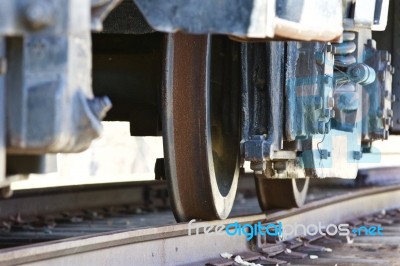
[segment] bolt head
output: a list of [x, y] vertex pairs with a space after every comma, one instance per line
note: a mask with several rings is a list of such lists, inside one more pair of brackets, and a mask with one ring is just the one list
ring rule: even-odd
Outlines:
[[264, 161], [251, 161], [250, 166], [250, 168], [254, 171], [258, 171], [262, 172], [262, 171], [266, 170], [266, 162]]
[[52, 7], [49, 4], [42, 1], [33, 1], [32, 3], [25, 8], [24, 12], [25, 18], [28, 24], [32, 29], [37, 30], [42, 29], [46, 27], [51, 25], [54, 19]]
[[353, 151], [353, 159], [356, 160], [360, 160], [362, 157], [362, 153], [359, 151]]
[[320, 158], [323, 159], [328, 159], [331, 155], [330, 151], [326, 150], [327, 149], [323, 149], [321, 150], [320, 151]]
[[285, 161], [275, 161], [274, 160], [273, 165], [274, 170], [278, 171], [278, 173], [282, 173], [286, 170], [287, 166], [287, 162]]

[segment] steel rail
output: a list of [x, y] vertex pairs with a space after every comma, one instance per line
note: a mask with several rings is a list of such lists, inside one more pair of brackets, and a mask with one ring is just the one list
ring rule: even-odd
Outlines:
[[[237, 253], [249, 250], [249, 245], [244, 236], [233, 236], [213, 234], [206, 234], [201, 230], [196, 234], [195, 227], [203, 228], [207, 226], [226, 225], [236, 222], [241, 223], [273, 222], [310, 224], [319, 222], [325, 224], [342, 222], [389, 208], [395, 208], [400, 206], [400, 185], [394, 186], [364, 189], [354, 192], [309, 203], [302, 208], [263, 214], [252, 215], [243, 217], [236, 217], [221, 221], [197, 222], [192, 224], [193, 228], [189, 234], [187, 223], [183, 223], [153, 228], [148, 228], [137, 230], [123, 230], [106, 233], [73, 238], [14, 248], [5, 249], [0, 251], [0, 265], [7, 265], [25, 264], [34, 265], [90, 265], [94, 264], [123, 265], [139, 263], [143, 265], [175, 265], [191, 263], [218, 256], [223, 252]], [[295, 237], [286, 234], [286, 238]]]
[[[5, 199], [0, 199], [0, 221], [2, 221], [17, 217], [23, 218], [24, 220], [36, 217], [66, 212], [77, 211], [88, 209], [100, 208], [125, 205], [135, 206], [170, 207], [170, 202], [168, 197], [166, 181], [152, 180], [150, 181], [138, 181], [107, 183], [88, 184], [28, 189], [14, 190], [11, 198]], [[239, 180], [240, 185], [239, 190], [245, 193], [254, 193], [253, 174], [242, 174]]]
[[[157, 200], [151, 195], [153, 191], [161, 189], [167, 190], [165, 181], [139, 181], [137, 182], [125, 182], [115, 183], [95, 184], [33, 189], [20, 190], [14, 191], [14, 195], [9, 199], [0, 199], [0, 220], [3, 220], [19, 216], [25, 219], [29, 219], [30, 217], [41, 216], [48, 214], [78, 210], [123, 205], [125, 204], [143, 206]], [[169, 202], [167, 198], [165, 202]]]

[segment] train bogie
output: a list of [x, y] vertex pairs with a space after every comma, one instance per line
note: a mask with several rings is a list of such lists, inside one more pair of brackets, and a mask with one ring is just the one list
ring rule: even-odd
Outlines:
[[163, 136], [164, 147], [163, 171], [168, 183], [175, 217], [181, 221], [193, 219], [224, 219], [229, 215], [235, 197], [240, 169], [247, 160], [253, 172], [261, 209], [297, 207], [303, 205], [310, 179], [336, 177], [354, 179], [364, 155], [370, 152], [373, 140], [387, 140], [390, 131], [398, 134], [399, 114], [395, 95], [400, 93], [396, 85], [400, 75], [394, 69], [400, 62], [396, 47], [399, 43], [393, 30], [398, 26], [393, 14], [399, 7], [397, 2], [382, 1], [318, 0], [292, 1], [287, 0], [205, 1], [166, 0], [39, 1], [0, 1], [0, 106], [3, 111], [0, 117], [0, 145], [4, 149], [0, 156], [0, 187], [7, 187], [11, 181], [10, 175], [36, 173], [45, 153], [76, 152], [86, 149], [101, 132], [100, 119], [131, 122], [131, 136]]

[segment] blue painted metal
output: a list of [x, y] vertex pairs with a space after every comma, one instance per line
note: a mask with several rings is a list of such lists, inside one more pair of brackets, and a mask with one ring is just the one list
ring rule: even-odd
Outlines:
[[376, 79], [371, 84], [364, 86], [365, 102], [367, 110], [367, 114], [363, 122], [363, 142], [381, 139], [387, 139], [389, 134], [389, 128], [392, 124], [393, 112], [391, 108], [392, 96], [392, 76], [394, 73], [394, 69], [391, 65], [391, 57], [389, 52], [378, 50], [374, 47], [374, 44], [371, 40], [367, 43], [365, 57], [365, 62], [373, 68], [376, 72]]
[[[88, 0], [81, 1], [65, 0], [41, 0], [13, 1], [5, 0], [0, 2], [0, 36], [6, 36], [6, 57], [8, 64], [8, 70], [6, 76], [6, 114], [7, 118], [6, 127], [7, 152], [11, 154], [36, 154], [66, 152], [78, 152], [87, 148], [93, 139], [99, 136], [102, 129], [100, 121], [111, 106], [110, 100], [94, 98], [91, 85], [92, 55], [91, 56], [92, 2]], [[98, 22], [105, 13], [98, 9], [92, 17]]]
[[323, 43], [313, 42], [309, 43], [297, 42], [288, 42], [287, 47], [287, 52], [286, 87], [285, 91], [286, 99], [286, 138], [289, 142], [298, 139], [304, 140], [311, 137], [315, 134], [323, 134], [329, 133], [330, 127], [330, 120], [334, 117], [333, 104], [333, 59], [330, 47]]

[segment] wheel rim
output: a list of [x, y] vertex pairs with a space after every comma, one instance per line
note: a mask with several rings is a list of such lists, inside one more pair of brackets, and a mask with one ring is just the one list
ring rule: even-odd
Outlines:
[[231, 210], [236, 192], [239, 169], [238, 158], [239, 135], [237, 131], [239, 127], [235, 122], [239, 119], [227, 120], [226, 111], [227, 100], [225, 86], [218, 86], [219, 79], [214, 79], [215, 74], [222, 71], [218, 68], [211, 72], [211, 65], [215, 65], [216, 58], [211, 52], [211, 37], [179, 34], [170, 34], [167, 38], [167, 44], [164, 95], [163, 122], [165, 163], [166, 172], [175, 218], [179, 221], [187, 221], [191, 219], [223, 219], [227, 217]]
[[293, 179], [275, 179], [267, 178], [255, 177], [256, 187], [259, 203], [262, 210], [265, 211], [273, 209], [284, 208], [284, 209], [289, 208], [301, 207], [304, 203], [306, 198], [307, 193], [309, 184], [309, 178]]
[[310, 179], [306, 178], [304, 179], [292, 179], [293, 186], [294, 190], [295, 190], [300, 193], [306, 188], [306, 182], [308, 186], [308, 180]]
[[291, 179], [292, 181], [292, 185], [294, 193], [293, 193], [295, 197], [295, 203], [293, 207], [300, 207], [304, 204], [308, 190], [309, 182], [309, 178], [304, 178], [300, 179]]

